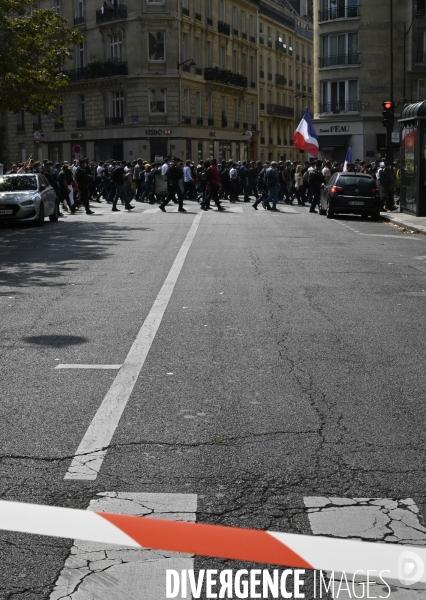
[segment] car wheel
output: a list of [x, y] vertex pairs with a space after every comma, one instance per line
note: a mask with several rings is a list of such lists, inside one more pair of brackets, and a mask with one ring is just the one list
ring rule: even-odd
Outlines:
[[44, 224], [44, 219], [45, 217], [44, 212], [44, 208], [43, 203], [41, 203], [39, 208], [39, 212], [38, 217], [35, 222], [36, 225], [39, 226], [43, 226]]
[[49, 216], [49, 220], [52, 222], [57, 222], [59, 217], [59, 210], [57, 202], [55, 200], [55, 205], [54, 212], [50, 215]]
[[327, 218], [330, 219], [334, 218], [335, 214], [333, 210], [330, 207], [330, 201], [327, 206], [326, 213]]

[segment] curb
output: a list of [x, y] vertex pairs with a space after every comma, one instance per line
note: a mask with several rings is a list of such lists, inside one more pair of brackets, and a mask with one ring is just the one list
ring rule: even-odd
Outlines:
[[405, 227], [417, 233], [426, 234], [426, 227], [421, 225], [417, 225], [411, 222], [408, 222], [401, 218], [393, 214], [385, 214], [381, 213], [380, 218], [384, 220], [392, 223], [402, 227]]

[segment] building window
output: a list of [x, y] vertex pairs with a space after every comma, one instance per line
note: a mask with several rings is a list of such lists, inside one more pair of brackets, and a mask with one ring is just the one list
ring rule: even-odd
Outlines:
[[189, 34], [187, 33], [183, 33], [182, 38], [182, 57], [183, 61], [187, 61], [189, 58]]
[[206, 47], [206, 64], [208, 68], [211, 68], [212, 66], [212, 42], [208, 41], [207, 40]]
[[86, 118], [85, 101], [85, 95], [81, 94], [80, 93], [77, 97], [77, 116], [78, 120], [82, 125], [84, 121], [85, 122]]
[[166, 0], [147, 0], [148, 3], [157, 4], [164, 4], [164, 1]]
[[252, 56], [250, 56], [250, 82], [255, 82], [256, 78], [255, 71], [255, 58]]
[[220, 16], [220, 20], [223, 22], [225, 22], [226, 18], [226, 7], [225, 2], [224, 0], [220, 0], [220, 13], [219, 11]]
[[201, 0], [195, 0], [195, 13], [201, 17]]
[[238, 73], [238, 52], [237, 50], [233, 50], [233, 54], [232, 69], [234, 73]]
[[417, 36], [417, 49], [416, 62], [419, 63], [425, 63], [426, 61], [426, 31], [424, 30], [422, 31], [418, 31]]
[[412, 83], [411, 102], [418, 102], [423, 100], [426, 96], [426, 79], [412, 79]]
[[183, 108], [184, 112], [184, 117], [189, 117], [190, 115], [190, 91], [186, 89], [184, 91], [183, 89], [184, 99], [184, 104]]
[[196, 92], [196, 115], [197, 119], [203, 118], [202, 117], [202, 96], [201, 92]]
[[238, 31], [238, 10], [235, 6], [233, 7], [232, 8], [232, 26], [234, 30]]
[[244, 124], [247, 124], [247, 102], [245, 101], [243, 101], [243, 120]]
[[75, 3], [75, 18], [76, 20], [80, 20], [84, 18], [84, 5], [83, 0], [76, 0]]
[[53, 9], [59, 17], [61, 14], [61, 0], [52, 0], [52, 7]]
[[198, 68], [202, 68], [201, 57], [201, 38], [196, 38], [195, 41], [195, 55], [194, 59], [196, 64]]
[[350, 18], [357, 17], [359, 13], [358, 9], [359, 7], [359, 0], [322, 0], [321, 4], [320, 19], [322, 21], [340, 18]]
[[162, 114], [166, 113], [166, 89], [150, 89], [149, 94], [149, 109], [151, 114]]
[[26, 111], [22, 110], [17, 114], [17, 127], [18, 131], [25, 131], [25, 112]]
[[345, 33], [345, 34], [322, 36], [321, 45], [322, 55], [320, 59], [320, 67], [325, 67], [345, 65], [359, 64], [358, 43], [358, 33]]
[[226, 61], [226, 45], [225, 47], [224, 45], [220, 47], [220, 65], [221, 69], [225, 69], [227, 68]]
[[113, 35], [109, 37], [109, 55], [110, 59], [116, 62], [122, 62], [122, 34], [117, 35]]
[[120, 119], [124, 118], [124, 91], [116, 91], [111, 93], [111, 97], [110, 112], [111, 117], [116, 119]]
[[225, 117], [226, 119], [226, 97], [222, 96], [221, 99], [221, 105], [222, 117]]
[[85, 59], [84, 44], [83, 42], [79, 44], [78, 43], [76, 57], [77, 68], [84, 68], [85, 64]]
[[206, 9], [206, 17], [207, 19], [211, 19], [212, 17], [211, 4], [211, 0], [206, 0], [206, 5], [205, 3]]
[[41, 118], [41, 114], [35, 114], [37, 115], [33, 115], [33, 129], [34, 131], [41, 130], [42, 128]]
[[320, 112], [332, 112], [336, 113], [341, 112], [358, 111], [358, 80], [346, 80], [340, 81], [322, 82], [321, 97], [321, 103]]
[[213, 118], [213, 99], [212, 94], [209, 94], [207, 98], [207, 102], [208, 116], [209, 118]]
[[148, 57], [149, 61], [165, 62], [165, 33], [161, 31], [159, 32], [148, 32]]
[[247, 21], [246, 12], [242, 12], [241, 17], [241, 32], [244, 34], [248, 33], [247, 32]]
[[187, 11], [189, 11], [189, 0], [182, 0], [182, 8], [186, 10]]
[[239, 112], [238, 99], [234, 99], [234, 121], [235, 123], [239, 121]]

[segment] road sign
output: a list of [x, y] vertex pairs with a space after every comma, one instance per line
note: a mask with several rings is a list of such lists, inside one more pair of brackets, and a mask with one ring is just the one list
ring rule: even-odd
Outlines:
[[74, 155], [75, 154], [80, 154], [81, 150], [81, 146], [77, 145], [76, 144], [73, 148]]
[[44, 133], [43, 133], [39, 131], [35, 131], [34, 134], [34, 140], [40, 140], [44, 137]]
[[400, 132], [392, 132], [392, 143], [400, 143]]

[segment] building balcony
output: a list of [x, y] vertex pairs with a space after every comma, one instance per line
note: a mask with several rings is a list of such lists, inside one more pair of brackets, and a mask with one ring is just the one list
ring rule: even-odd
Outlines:
[[183, 71], [186, 72], [190, 72], [191, 69], [189, 64], [184, 64], [182, 67]]
[[300, 55], [298, 54], [295, 55], [296, 61], [300, 61]]
[[288, 83], [288, 84], [291, 88], [293, 85], [293, 81], [291, 78]]
[[247, 130], [248, 130], [248, 123], [244, 122], [242, 125], [242, 129]]
[[288, 53], [291, 57], [293, 54], [293, 50], [290, 46], [288, 49]]
[[257, 128], [255, 123], [252, 123], [251, 125], [251, 129], [252, 131], [256, 131]]
[[105, 61], [98, 61], [90, 63], [85, 67], [62, 71], [69, 79], [71, 83], [83, 80], [109, 77], [123, 75], [128, 75], [128, 66], [127, 62], [118, 62], [111, 60]]
[[343, 19], [359, 17], [360, 15], [360, 5], [356, 6], [337, 6], [330, 9], [323, 10], [319, 11], [319, 21], [327, 21], [337, 19]]
[[300, 90], [301, 88], [301, 87], [300, 83], [296, 83], [296, 90]]
[[250, 35], [250, 42], [255, 44], [256, 42], [256, 37], [252, 35]]
[[187, 115], [183, 115], [182, 118], [182, 123], [185, 124], [191, 124], [191, 117]]
[[351, 65], [360, 65], [359, 57], [359, 53], [352, 53], [354, 54], [340, 55], [321, 57], [319, 59], [319, 68], [334, 67], [346, 66]]
[[280, 145], [278, 146], [282, 145], [282, 141], [281, 138], [277, 138], [277, 145]]
[[250, 87], [253, 89], [257, 88], [256, 87], [256, 85], [255, 81], [251, 81], [250, 83]]
[[62, 122], [56, 121], [54, 124], [54, 129], [57, 130], [63, 130], [64, 128], [64, 123]]
[[259, 33], [259, 44], [262, 44], [263, 46], [264, 42], [264, 38], [263, 33]]
[[201, 117], [197, 117], [196, 122], [197, 125], [201, 125], [202, 127], [203, 123], [203, 118]]
[[206, 25], [212, 26], [213, 25], [213, 21], [211, 17], [206, 17]]
[[228, 23], [220, 21], [218, 21], [218, 32], [225, 35], [229, 36], [230, 34], [230, 26]]
[[77, 119], [76, 122], [76, 128], [85, 128], [86, 126], [86, 119]]
[[342, 102], [324, 103], [320, 104], [320, 113], [327, 113], [338, 114], [342, 112], [359, 112], [360, 108], [360, 104], [359, 101], [353, 101], [349, 102]]
[[247, 40], [247, 34], [246, 32], [242, 32], [242, 39]]
[[260, 103], [260, 110], [265, 110], [265, 105], [264, 103]]
[[267, 42], [267, 46], [270, 48], [272, 48], [272, 39], [270, 38], [268, 38]]
[[268, 78], [267, 76], [268, 81], [272, 81], [272, 73], [268, 73]]
[[106, 7], [104, 11], [100, 10], [96, 10], [96, 23], [98, 24], [106, 22], [109, 22], [121, 19], [127, 19], [127, 5], [122, 4], [115, 7]]
[[271, 115], [281, 116], [294, 118], [294, 108], [275, 104], [268, 104], [267, 107], [267, 113]]
[[196, 20], [201, 22], [202, 18], [200, 13], [196, 13], [194, 14], [195, 20]]
[[214, 126], [214, 118], [212, 117], [208, 117], [208, 126]]
[[240, 128], [240, 124], [239, 121], [234, 121], [234, 128], [238, 129]]
[[273, 138], [271, 137], [267, 139], [269, 140], [268, 141], [269, 145], [273, 145]]
[[277, 73], [275, 76], [275, 83], [278, 85], [286, 85], [287, 83], [287, 78], [283, 75]]
[[202, 75], [202, 68], [200, 67], [196, 67], [195, 70], [195, 74], [198, 75]]
[[238, 36], [239, 34], [239, 33], [238, 29], [233, 28], [233, 34], [234, 36]]
[[264, 78], [265, 74], [263, 70], [261, 68], [259, 71], [259, 76], [262, 80]]
[[276, 40], [275, 43], [275, 49], [280, 52], [285, 53], [287, 53], [287, 48], [285, 44], [281, 41], [280, 40]]
[[302, 85], [302, 91], [305, 92], [306, 92], [306, 85]]
[[79, 25], [84, 24], [85, 20], [85, 17], [83, 16], [77, 16], [79, 17], [74, 17], [74, 24], [75, 26]]
[[219, 83], [240, 87], [247, 88], [247, 77], [239, 74], [236, 74], [229, 70], [222, 69], [209, 67], [204, 69], [204, 77], [206, 81], [213, 81]]
[[124, 123], [124, 116], [117, 116], [115, 117], [106, 117], [105, 120], [105, 124], [106, 126], [115, 125], [123, 125]]
[[182, 7], [182, 13], [184, 16], [188, 16], [189, 18], [190, 12], [188, 7]]

